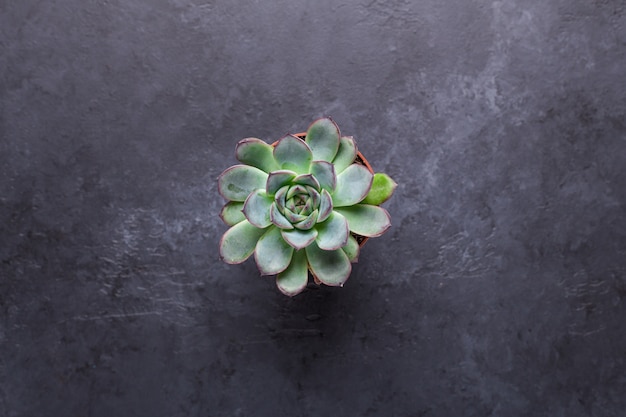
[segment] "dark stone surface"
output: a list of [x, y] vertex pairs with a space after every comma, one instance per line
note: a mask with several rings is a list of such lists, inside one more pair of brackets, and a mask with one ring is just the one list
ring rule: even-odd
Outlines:
[[[621, 0], [363, 1], [57, 0], [0, 1], [0, 416], [20, 416], [622, 416], [626, 406], [626, 10]], [[249, 135], [272, 141], [288, 131], [300, 131], [320, 115], [332, 115], [345, 134], [352, 134], [377, 171], [387, 172], [401, 185], [387, 206], [395, 224], [387, 234], [368, 243], [345, 288], [311, 290], [292, 299], [279, 294], [271, 277], [260, 278], [252, 261], [233, 267], [218, 261], [217, 242], [226, 228], [216, 216], [223, 202], [216, 191], [216, 176], [233, 163], [235, 142]]]

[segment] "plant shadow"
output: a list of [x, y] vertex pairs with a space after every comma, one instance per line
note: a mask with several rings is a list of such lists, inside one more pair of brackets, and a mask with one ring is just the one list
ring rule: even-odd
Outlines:
[[268, 330], [271, 338], [287, 344], [313, 344], [320, 343], [328, 347], [340, 348], [345, 341], [348, 329], [352, 327], [353, 319], [350, 307], [351, 303], [345, 291], [340, 288], [329, 287], [310, 283], [302, 293], [292, 298], [281, 296], [276, 301], [276, 316], [268, 322]]

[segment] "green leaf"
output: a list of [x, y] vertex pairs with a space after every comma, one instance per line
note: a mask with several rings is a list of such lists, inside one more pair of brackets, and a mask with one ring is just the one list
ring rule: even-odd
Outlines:
[[234, 202], [232, 201], [225, 204], [220, 213], [220, 217], [227, 225], [232, 226], [240, 222], [246, 218], [242, 211], [243, 209], [243, 203], [239, 202]]
[[260, 229], [250, 224], [247, 220], [243, 220], [226, 231], [220, 242], [220, 255], [223, 260], [230, 264], [236, 264], [244, 262], [254, 251], [256, 245], [260, 237], [266, 230]]
[[244, 165], [235, 165], [225, 170], [218, 178], [218, 190], [221, 195], [228, 200], [243, 202], [251, 192], [257, 189], [264, 189], [268, 176], [268, 174], [255, 167]]
[[[306, 204], [300, 208], [300, 213], [303, 214], [309, 214], [312, 212], [314, 205], [314, 199], [310, 197], [312, 196], [310, 194], [305, 198]], [[310, 189], [312, 187], [306, 187]], [[319, 197], [318, 200], [319, 202]]]
[[275, 202], [280, 211], [283, 212], [284, 207], [286, 203], [286, 196], [290, 188], [289, 186], [284, 186], [278, 190], [275, 194]]
[[304, 248], [314, 242], [316, 238], [318, 233], [316, 229], [302, 230], [295, 229], [291, 230], [283, 230], [282, 235], [285, 241], [290, 245], [297, 250]]
[[317, 221], [322, 222], [328, 218], [332, 212], [333, 206], [332, 198], [326, 189], [323, 189], [320, 195], [319, 215]]
[[364, 166], [356, 164], [352, 164], [337, 176], [337, 187], [332, 195], [334, 207], [352, 206], [363, 200], [368, 193], [371, 187], [373, 175]]
[[337, 154], [334, 159], [333, 162], [335, 169], [336, 174], [343, 172], [347, 167], [354, 163], [357, 155], [357, 147], [355, 142], [352, 137], [342, 137], [340, 141], [340, 145]]
[[247, 138], [238, 142], [235, 153], [238, 160], [247, 165], [253, 166], [262, 170], [267, 173], [280, 169], [273, 155], [273, 148], [272, 146], [257, 138]]
[[283, 271], [288, 267], [292, 257], [293, 249], [283, 238], [281, 234], [281, 229], [271, 226], [267, 231], [258, 241], [254, 253], [257, 266], [262, 275], [273, 275]]
[[[306, 197], [306, 202], [303, 206], [299, 208], [300, 212], [300, 214], [310, 215], [313, 210], [313, 199], [310, 197]], [[314, 219], [317, 220], [317, 218]]]
[[349, 233], [349, 229], [347, 221], [344, 216], [334, 211], [327, 220], [321, 223], [318, 223], [315, 228], [319, 232], [316, 241], [320, 249], [325, 250], [335, 250], [344, 246], [348, 241]]
[[311, 270], [318, 280], [327, 285], [332, 286], [341, 286], [348, 280], [351, 270], [351, 264], [346, 254], [341, 248], [333, 251], [326, 251], [321, 249], [314, 243], [308, 245], [305, 250], [307, 255], [308, 263]]
[[315, 189], [313, 187], [307, 186], [307, 191], [309, 195], [312, 206], [312, 208], [318, 208], [319, 206], [321, 197], [319, 192]]
[[270, 219], [273, 224], [278, 227], [282, 229], [293, 229], [293, 226], [289, 220], [281, 213], [277, 207], [275, 201], [270, 208]]
[[320, 184], [316, 178], [311, 174], [302, 174], [293, 179], [293, 183], [308, 186], [310, 186], [316, 189], [316, 190], [320, 190]]
[[371, 188], [368, 194], [362, 202], [363, 204], [379, 205], [388, 200], [392, 195], [397, 185], [387, 174], [381, 173], [375, 173], [373, 179]]
[[311, 165], [311, 174], [319, 181], [320, 187], [329, 191], [329, 192], [333, 192], [335, 188], [336, 184], [336, 177], [334, 165], [330, 163], [325, 161], [314, 161]]
[[360, 247], [356, 239], [350, 234], [348, 241], [346, 245], [341, 248], [346, 254], [352, 263], [358, 262], [358, 258], [360, 250]]
[[314, 210], [313, 212], [308, 215], [305, 219], [299, 222], [294, 224], [294, 227], [301, 230], [308, 230], [312, 228], [315, 224], [317, 220], [319, 214], [318, 210]]
[[334, 208], [334, 210], [344, 216], [347, 220], [349, 225], [350, 231], [363, 236], [372, 237], [381, 236], [391, 225], [390, 216], [386, 210], [378, 206], [359, 204], [351, 207]]
[[280, 139], [273, 152], [275, 158], [281, 169], [284, 169], [294, 171], [299, 174], [304, 174], [308, 173], [312, 159], [312, 151], [306, 143], [294, 136], [289, 135]]
[[295, 224], [304, 220], [308, 217], [300, 214], [293, 213], [289, 208], [285, 207], [284, 208], [284, 216], [293, 224]]
[[331, 162], [334, 158], [339, 147], [340, 137], [339, 127], [329, 118], [322, 118], [313, 122], [308, 128], [305, 141], [311, 149], [313, 154], [313, 160], [319, 161], [320, 160]]
[[308, 271], [306, 254], [304, 250], [294, 252], [291, 263], [286, 270], [278, 274], [276, 282], [279, 289], [284, 295], [293, 296], [299, 294], [306, 286], [308, 282]]
[[266, 192], [270, 195], [275, 195], [279, 189], [280, 189], [284, 186], [289, 185], [291, 182], [297, 175], [295, 172], [288, 170], [279, 170], [270, 173], [267, 180], [266, 187]]
[[251, 224], [259, 228], [265, 228], [271, 224], [270, 213], [270, 208], [274, 203], [273, 198], [268, 196], [263, 190], [255, 190], [249, 195], [244, 204], [243, 211], [245, 216]]
[[294, 195], [299, 194], [307, 194], [307, 191], [305, 186], [303, 185], [299, 185], [299, 184], [291, 187], [288, 191], [286, 197], [287, 200], [292, 199]]

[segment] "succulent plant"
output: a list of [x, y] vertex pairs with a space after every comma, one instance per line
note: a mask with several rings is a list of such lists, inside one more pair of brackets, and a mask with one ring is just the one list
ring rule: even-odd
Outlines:
[[236, 157], [241, 163], [225, 170], [218, 179], [219, 192], [228, 201], [219, 215], [229, 227], [220, 242], [220, 256], [226, 263], [235, 264], [243, 262], [253, 254], [261, 275], [275, 275], [278, 288], [286, 295], [295, 296], [307, 286], [309, 270], [317, 282], [332, 286], [343, 286], [351, 272], [351, 263], [357, 261], [360, 249], [357, 237], [373, 237], [382, 235], [390, 226], [389, 212], [378, 206], [390, 197], [397, 185], [386, 174], [374, 173], [363, 164], [358, 164], [356, 143], [352, 137], [342, 137], [336, 123], [329, 118], [321, 118], [311, 124], [304, 139], [291, 135], [286, 135], [272, 145], [256, 138], [243, 139], [236, 146]]

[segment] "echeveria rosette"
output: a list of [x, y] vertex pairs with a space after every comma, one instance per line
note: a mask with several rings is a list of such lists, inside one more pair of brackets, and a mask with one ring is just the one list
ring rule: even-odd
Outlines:
[[358, 152], [352, 137], [342, 137], [336, 124], [329, 118], [321, 118], [311, 124], [304, 140], [291, 135], [284, 136], [273, 146], [255, 138], [248, 138], [239, 142], [236, 148], [236, 157], [242, 164], [230, 167], [220, 175], [218, 181], [220, 194], [229, 201], [222, 210], [220, 217], [231, 227], [224, 235], [220, 243], [220, 255], [228, 263], [235, 264], [243, 262], [253, 254], [261, 275], [277, 275], [277, 285], [282, 292], [291, 296], [300, 293], [307, 285], [309, 269], [318, 282], [333, 286], [342, 286], [351, 274], [351, 262], [358, 260], [359, 246], [353, 234], [369, 237], [380, 236], [390, 227], [389, 213], [378, 205], [390, 197], [396, 185], [386, 174], [372, 174], [365, 166], [354, 163]]

